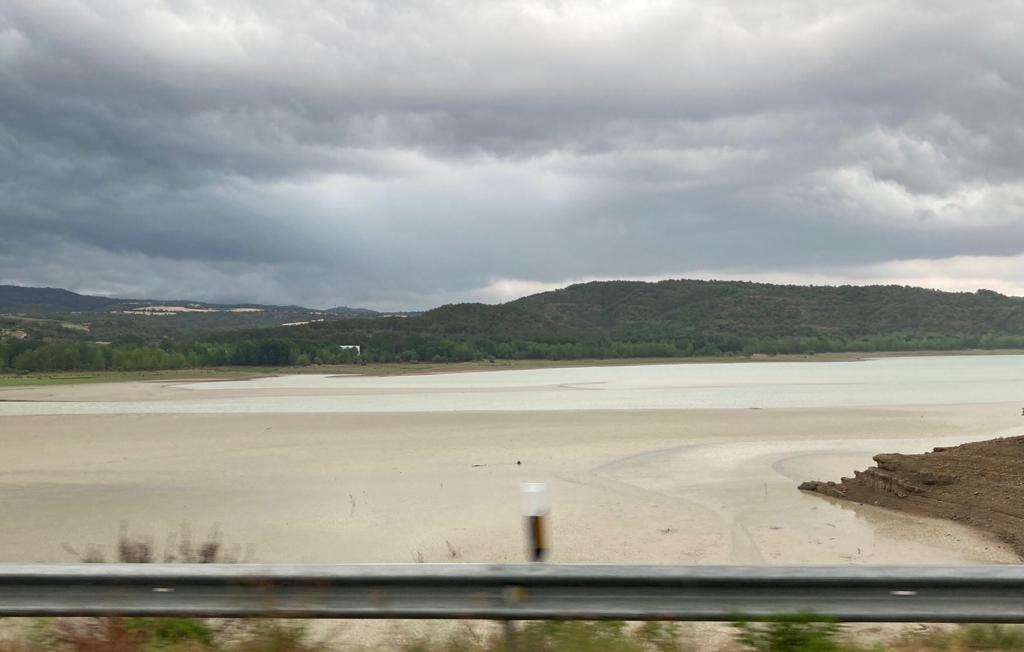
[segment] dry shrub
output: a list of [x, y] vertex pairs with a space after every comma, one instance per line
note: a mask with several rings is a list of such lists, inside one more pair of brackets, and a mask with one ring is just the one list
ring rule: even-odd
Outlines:
[[137, 634], [129, 631], [122, 618], [111, 617], [109, 618], [59, 619], [54, 624], [54, 637], [65, 647], [76, 652], [139, 652], [141, 644]]
[[[127, 523], [122, 521], [118, 539], [114, 547], [116, 552], [114, 563], [234, 563], [251, 561], [251, 549], [246, 550], [244, 557], [240, 546], [236, 545], [229, 549], [225, 548], [219, 526], [214, 525], [206, 539], [197, 543], [193, 542], [190, 529], [187, 524], [182, 524], [177, 532], [171, 532], [166, 539], [162, 554], [159, 554], [152, 536], [132, 536], [128, 531]], [[64, 542], [63, 549], [81, 563], [105, 563], [107, 560], [102, 547], [95, 544], [89, 544], [81, 551]]]

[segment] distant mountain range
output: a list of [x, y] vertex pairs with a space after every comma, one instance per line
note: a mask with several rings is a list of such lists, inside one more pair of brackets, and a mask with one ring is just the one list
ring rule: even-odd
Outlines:
[[362, 308], [336, 307], [324, 310], [316, 310], [294, 305], [283, 306], [259, 304], [217, 304], [191, 300], [143, 299], [126, 299], [80, 294], [63, 289], [0, 285], [0, 313], [38, 317], [64, 315], [75, 313], [120, 313], [128, 311], [142, 312], [149, 308], [167, 308], [162, 312], [173, 312], [170, 308], [178, 307], [197, 312], [267, 312], [316, 315], [322, 314], [348, 318], [375, 317], [382, 313]]
[[[931, 334], [1024, 333], [1024, 297], [1009, 297], [986, 289], [975, 292], [948, 292], [905, 286], [803, 286], [731, 281], [671, 280], [656, 282], [614, 281], [577, 284], [497, 305], [470, 303], [445, 305], [423, 313], [381, 313], [369, 309], [341, 307], [326, 310], [261, 304], [219, 304], [187, 300], [127, 299], [85, 295], [58, 288], [40, 288], [0, 285], [0, 315], [68, 319], [79, 322], [124, 317], [176, 314], [180, 321], [211, 322], [239, 321], [239, 327], [292, 326], [311, 334], [341, 330], [355, 335], [382, 331], [460, 335], [492, 339], [570, 342], [585, 338], [648, 340], [685, 336], [736, 335], [747, 337], [822, 336], [858, 337], [892, 333]], [[409, 320], [380, 319], [392, 316], [417, 317]]]
[[130, 299], [85, 295], [58, 288], [42, 288], [0, 285], [0, 334], [19, 332], [32, 339], [70, 339], [92, 341], [116, 341], [129, 340], [151, 342], [163, 339], [233, 331], [282, 327], [292, 328], [314, 322], [323, 322], [341, 319], [373, 319], [384, 315], [370, 309], [342, 307], [319, 310], [294, 305], [284, 306], [260, 304], [221, 304], [179, 299]]

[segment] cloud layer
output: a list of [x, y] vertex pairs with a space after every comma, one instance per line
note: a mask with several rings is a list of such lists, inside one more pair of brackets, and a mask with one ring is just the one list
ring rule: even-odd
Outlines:
[[1024, 2], [873, 1], [727, 2], [365, 2], [6, 0], [0, 17], [0, 281], [120, 294], [418, 309], [451, 300], [494, 300], [576, 279], [693, 276], [841, 282], [881, 280], [969, 290], [977, 282], [1024, 295], [1024, 64]]

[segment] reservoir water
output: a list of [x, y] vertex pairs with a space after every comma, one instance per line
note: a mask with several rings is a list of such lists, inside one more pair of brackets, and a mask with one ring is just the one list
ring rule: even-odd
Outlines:
[[790, 408], [963, 404], [1024, 400], [1024, 356], [1000, 355], [892, 357], [858, 361], [824, 362], [672, 364], [559, 368], [380, 377], [301, 374], [249, 380], [174, 384], [181, 391], [156, 400], [20, 401], [17, 393], [8, 393], [0, 404], [0, 415], [171, 413], [217, 414], [228, 413], [413, 412]]

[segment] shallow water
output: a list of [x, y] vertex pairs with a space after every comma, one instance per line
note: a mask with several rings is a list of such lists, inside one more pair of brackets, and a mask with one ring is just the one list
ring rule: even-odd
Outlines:
[[0, 401], [0, 415], [199, 413], [412, 412], [684, 409], [703, 408], [790, 408], [965, 404], [1024, 400], [1024, 356], [1000, 355], [996, 356], [944, 356], [888, 358], [846, 362], [726, 363], [585, 367], [383, 377], [311, 375], [293, 375], [249, 380], [176, 384], [194, 396], [155, 401]]

